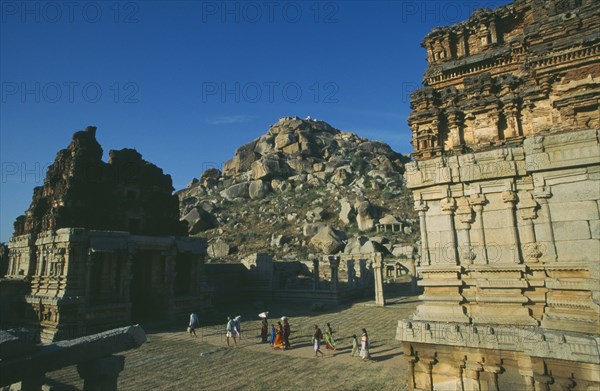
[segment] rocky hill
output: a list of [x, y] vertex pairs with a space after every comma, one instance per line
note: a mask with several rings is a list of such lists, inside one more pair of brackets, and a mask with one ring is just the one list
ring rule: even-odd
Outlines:
[[[387, 144], [362, 138], [352, 133], [341, 131], [322, 121], [286, 116], [270, 127], [266, 134], [238, 148], [233, 158], [224, 164], [221, 171], [214, 168], [206, 170], [199, 179], [194, 178], [187, 188], [177, 192], [180, 202], [181, 219], [187, 221], [189, 234], [202, 236], [208, 239], [209, 258], [216, 260], [239, 260], [252, 253], [268, 251], [275, 254], [276, 258], [306, 260], [312, 254], [325, 254], [382, 251], [399, 256], [411, 250], [418, 231], [409, 193], [403, 185], [404, 164], [410, 159], [392, 150]], [[387, 223], [388, 232], [376, 233], [376, 223]]]

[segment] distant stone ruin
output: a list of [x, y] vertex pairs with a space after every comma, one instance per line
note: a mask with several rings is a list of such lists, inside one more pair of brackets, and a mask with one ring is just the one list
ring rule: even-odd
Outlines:
[[31, 207], [15, 221], [15, 233], [9, 243], [8, 271], [2, 285], [2, 304], [13, 309], [9, 317], [2, 317], [2, 327], [25, 325], [37, 331], [42, 342], [75, 337], [147, 320], [167, 320], [209, 307], [211, 296], [206, 284], [204, 271], [205, 241], [200, 238], [186, 238], [186, 225], [179, 221], [178, 199], [173, 193], [171, 178], [154, 165], [143, 160], [137, 151], [130, 149], [109, 152], [110, 162], [102, 162], [102, 150], [95, 137], [96, 127], [90, 127], [75, 133], [68, 148], [60, 151], [55, 161], [49, 168], [43, 186], [35, 188]]
[[413, 93], [409, 121], [413, 134], [414, 162], [406, 166], [406, 178], [419, 214], [421, 234], [420, 285], [424, 287], [423, 302], [411, 318], [399, 321], [397, 332], [409, 367], [408, 386], [410, 390], [584, 390], [600, 388], [599, 320], [600, 208], [600, 2], [592, 0], [548, 1], [519, 0], [493, 11], [477, 10], [467, 22], [433, 30], [422, 43], [427, 50], [429, 66], [424, 77], [425, 87]]

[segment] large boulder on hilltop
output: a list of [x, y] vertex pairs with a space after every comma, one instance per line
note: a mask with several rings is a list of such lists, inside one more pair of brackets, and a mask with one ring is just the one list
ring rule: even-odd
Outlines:
[[252, 199], [261, 199], [265, 197], [269, 192], [270, 191], [269, 186], [268, 184], [261, 180], [254, 180], [256, 181], [251, 181], [249, 185], [249, 197]]
[[344, 245], [342, 239], [344, 235], [338, 232], [329, 226], [325, 226], [310, 240], [310, 244], [317, 250], [324, 254], [334, 254], [338, 252], [343, 249]]
[[356, 220], [358, 227], [360, 231], [365, 231], [373, 229], [375, 225], [375, 221], [373, 208], [371, 204], [368, 200], [357, 200], [354, 206], [356, 211]]
[[217, 225], [215, 218], [210, 213], [199, 207], [195, 207], [181, 219], [186, 222], [188, 227], [188, 234], [193, 235], [206, 230], [211, 229], [216, 227]]
[[369, 254], [378, 252], [386, 254], [389, 254], [389, 250], [382, 244], [372, 240], [369, 240], [362, 245], [359, 252], [362, 254]]
[[256, 140], [242, 146], [237, 149], [235, 155], [232, 159], [228, 161], [223, 164], [223, 174], [226, 176], [235, 176], [250, 169], [253, 162], [260, 158], [260, 154], [259, 154], [254, 151], [256, 144]]
[[341, 209], [339, 214], [339, 218], [343, 223], [347, 225], [351, 224], [351, 223], [355, 216], [354, 208], [352, 204], [350, 203], [348, 199], [344, 198], [339, 201], [341, 202], [340, 203]]
[[331, 182], [337, 185], [342, 186], [346, 185], [347, 184], [351, 181], [351, 175], [348, 170], [344, 168], [341, 168], [336, 170], [334, 174], [331, 178]]
[[313, 164], [310, 162], [306, 160], [302, 159], [302, 157], [298, 155], [298, 158], [288, 160], [287, 162], [290, 168], [298, 174], [309, 173], [311, 173]]
[[356, 237], [349, 238], [346, 245], [344, 249], [344, 253], [349, 254], [359, 254], [360, 252], [361, 247], [369, 240], [367, 237], [363, 236], [360, 236]]
[[249, 182], [242, 182], [244, 183], [235, 184], [220, 192], [220, 195], [224, 198], [230, 201], [236, 198], [249, 198]]
[[256, 140], [256, 143], [254, 149], [255, 152], [261, 155], [266, 155], [275, 151], [274, 146], [274, 137], [270, 135], [263, 135]]
[[279, 159], [267, 157], [264, 157], [259, 160], [255, 161], [251, 166], [251, 176], [253, 180], [264, 179], [269, 179], [286, 174], [288, 174], [284, 163]]
[[320, 230], [326, 226], [326, 224], [320, 223], [308, 223], [303, 226], [303, 235], [306, 237], [312, 237], [317, 234]]
[[275, 138], [275, 148], [279, 149], [280, 150], [292, 144], [296, 143], [296, 138], [294, 134], [290, 132], [280, 132]]

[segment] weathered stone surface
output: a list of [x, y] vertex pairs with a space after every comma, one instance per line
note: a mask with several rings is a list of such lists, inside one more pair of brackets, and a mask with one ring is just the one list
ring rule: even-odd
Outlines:
[[349, 183], [351, 179], [351, 175], [349, 174], [348, 170], [344, 169], [337, 169], [331, 178], [331, 182], [337, 185], [341, 186], [345, 185]]
[[221, 192], [220, 195], [224, 198], [228, 200], [232, 200], [236, 198], [249, 198], [249, 189], [250, 185], [247, 181], [242, 183], [236, 184], [229, 187]]
[[91, 229], [105, 229], [129, 231], [139, 234], [155, 235], [170, 234], [183, 235], [186, 231], [185, 225], [179, 222], [178, 198], [172, 194], [173, 190], [171, 177], [163, 173], [161, 169], [142, 159], [141, 155], [133, 149], [110, 150], [108, 164], [102, 161], [103, 150], [96, 139], [96, 127], [89, 126], [85, 130], [74, 133], [72, 140], [67, 148], [59, 151], [53, 164], [49, 166], [43, 186], [35, 188], [31, 205], [25, 215], [18, 217], [15, 222], [15, 235], [36, 234], [44, 230], [68, 227], [79, 227]]
[[221, 258], [226, 256], [230, 254], [232, 250], [231, 246], [224, 240], [219, 238], [210, 243], [207, 249], [208, 255], [213, 258]]
[[27, 356], [10, 360], [1, 360], [0, 365], [0, 386], [6, 386], [33, 375], [40, 370], [41, 374], [86, 361], [92, 360], [141, 346], [146, 340], [146, 334], [140, 325], [133, 325], [71, 340], [58, 342], [41, 348], [37, 351]]
[[249, 197], [252, 199], [260, 199], [265, 197], [269, 192], [270, 191], [269, 186], [267, 183], [261, 180], [257, 180], [255, 181], [251, 181], [249, 187]]
[[340, 204], [341, 208], [339, 215], [339, 219], [346, 225], [351, 224], [351, 223], [355, 216], [354, 215], [354, 208], [348, 199], [343, 198], [345, 199], [340, 200]]
[[338, 232], [329, 226], [324, 226], [326, 227], [321, 228], [317, 234], [311, 239], [310, 244], [316, 249], [320, 251], [325, 254], [334, 254], [343, 249], [344, 245], [340, 236]]
[[[600, 61], [598, 17], [600, 5], [597, 1], [538, 1], [523, 0], [492, 10], [477, 10], [465, 23], [434, 29], [424, 40], [429, 65], [424, 78], [424, 87], [412, 93], [409, 119], [416, 162], [406, 165], [406, 178], [420, 218], [421, 237], [419, 283], [425, 290], [422, 303], [411, 318], [399, 322], [397, 338], [403, 341], [404, 356], [409, 362], [409, 389], [512, 389], [534, 390], [555, 387], [599, 388], [600, 356], [595, 342], [600, 334], [598, 319], [600, 244], [592, 230], [599, 222], [598, 168], [600, 164], [599, 127], [600, 67], [589, 65]], [[527, 336], [513, 337], [527, 329]]]
[[373, 214], [372, 206], [368, 200], [360, 200], [355, 203], [356, 215], [356, 221], [358, 225], [359, 230], [364, 231], [370, 230], [374, 228], [375, 224], [375, 220]]
[[189, 213], [184, 216], [183, 219], [188, 225], [188, 232], [190, 236], [209, 229], [215, 228], [217, 224], [213, 216], [202, 208], [196, 208], [198, 207], [192, 209]]
[[252, 170], [251, 175], [254, 180], [263, 179], [269, 179], [278, 176], [283, 175], [286, 171], [281, 161], [277, 159], [271, 158], [263, 158], [252, 163], [251, 170]]
[[320, 223], [308, 223], [303, 226], [303, 235], [306, 237], [311, 237], [311, 238], [318, 233], [321, 229], [325, 227], [327, 225]]

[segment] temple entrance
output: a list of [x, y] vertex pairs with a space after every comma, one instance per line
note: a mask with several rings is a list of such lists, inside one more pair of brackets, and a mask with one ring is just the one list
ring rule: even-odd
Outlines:
[[166, 311], [164, 296], [164, 274], [165, 274], [163, 257], [159, 253], [146, 250], [137, 252], [133, 257], [131, 269], [132, 273], [132, 278], [130, 287], [131, 313], [132, 321], [136, 322], [156, 320], [164, 319]]

